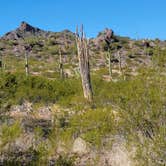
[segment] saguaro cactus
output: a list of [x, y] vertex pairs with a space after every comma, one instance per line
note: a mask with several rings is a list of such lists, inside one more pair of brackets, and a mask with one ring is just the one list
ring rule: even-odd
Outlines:
[[60, 47], [59, 49], [59, 68], [60, 76], [63, 80], [64, 76], [63, 67], [62, 54]]
[[3, 53], [4, 47], [2, 46], [0, 46], [0, 67], [1, 71], [3, 71], [5, 67], [4, 62], [3, 56], [4, 58], [2, 51]]
[[111, 51], [110, 44], [112, 43], [113, 39], [113, 34], [114, 34], [112, 30], [108, 29], [106, 29], [105, 32], [105, 41], [107, 45], [108, 58], [107, 56], [109, 68], [109, 74], [111, 80], [112, 78], [112, 66], [111, 59], [112, 61]]
[[118, 58], [119, 64], [118, 62], [119, 66], [119, 73], [122, 74], [123, 74], [122, 63], [122, 54], [123, 50], [122, 52], [122, 46], [121, 45], [117, 45], [116, 48]]
[[76, 38], [77, 50], [79, 62], [80, 73], [82, 81], [82, 84], [84, 96], [87, 100], [91, 102], [93, 100], [93, 96], [91, 82], [90, 73], [89, 56], [89, 41], [86, 39], [83, 28], [83, 25], [82, 25], [80, 30], [80, 34], [78, 31], [78, 27], [77, 26], [76, 33]]
[[30, 46], [25, 46], [25, 70], [26, 76], [29, 76], [29, 58], [28, 54], [31, 49]]
[[148, 40], [143, 40], [144, 50], [144, 52], [145, 56], [149, 56], [149, 48], [150, 46]]
[[107, 57], [106, 57], [108, 62], [108, 66], [109, 74], [110, 79], [112, 79], [112, 64], [111, 59], [112, 61], [112, 56], [110, 48], [108, 48]]
[[122, 59], [120, 50], [118, 50], [119, 63], [119, 73], [122, 74], [123, 73], [122, 68]]
[[3, 69], [3, 64], [2, 53], [0, 51], [0, 64], [1, 72]]

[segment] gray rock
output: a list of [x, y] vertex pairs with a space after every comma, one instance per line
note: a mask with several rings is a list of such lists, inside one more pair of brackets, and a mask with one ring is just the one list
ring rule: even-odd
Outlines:
[[74, 153], [81, 154], [85, 154], [89, 152], [90, 150], [87, 144], [83, 139], [79, 137], [79, 138], [76, 139], [73, 144], [72, 151]]

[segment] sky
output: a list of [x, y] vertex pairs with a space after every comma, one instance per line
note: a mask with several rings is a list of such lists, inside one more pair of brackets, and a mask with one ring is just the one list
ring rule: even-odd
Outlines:
[[116, 35], [127, 36], [135, 39], [150, 38], [152, 39], [159, 38], [166, 41], [166, 0], [0, 0], [0, 36], [18, 27], [21, 21], [25, 21], [34, 26], [46, 30], [55, 31], [61, 31], [65, 29], [68, 29], [74, 32], [77, 25], [84, 24], [85, 30], [88, 37], [94, 37], [101, 31], [107, 27], [112, 29]]

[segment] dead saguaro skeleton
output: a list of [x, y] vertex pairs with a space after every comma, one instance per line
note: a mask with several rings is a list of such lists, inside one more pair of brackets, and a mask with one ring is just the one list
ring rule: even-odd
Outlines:
[[79, 61], [80, 75], [81, 75], [83, 91], [85, 99], [86, 99], [91, 102], [93, 100], [93, 96], [91, 82], [90, 73], [89, 56], [89, 41], [86, 39], [83, 28], [83, 26], [82, 24], [80, 31], [81, 32], [78, 32], [78, 28], [77, 26], [76, 33], [76, 41], [78, 57]]

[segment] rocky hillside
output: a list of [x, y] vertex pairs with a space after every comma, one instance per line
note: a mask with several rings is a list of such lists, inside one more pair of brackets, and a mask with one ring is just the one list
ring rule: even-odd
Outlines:
[[[71, 166], [166, 166], [166, 143], [165, 138], [166, 132], [165, 128], [166, 122], [166, 42], [158, 40], [134, 40], [130, 38], [118, 36], [110, 29], [106, 29], [100, 32], [96, 38], [90, 39], [90, 66], [92, 87], [94, 96], [92, 103], [87, 102], [83, 97], [75, 40], [75, 34], [69, 30], [65, 30], [61, 32], [48, 32], [32, 26], [27, 23], [22, 22], [19, 28], [4, 35], [0, 40], [0, 128], [0, 165], [7, 166]], [[112, 77], [110, 78], [109, 72], [108, 51], [111, 57]], [[26, 75], [25, 70], [27, 58], [25, 62], [25, 52], [28, 58], [29, 74]], [[60, 76], [60, 67], [63, 67], [64, 77]]]
[[[59, 54], [59, 50], [60, 48], [64, 56], [66, 55], [75, 62], [76, 49], [75, 40], [75, 34], [69, 30], [65, 30], [60, 32], [50, 32], [42, 30], [39, 28], [34, 27], [25, 22], [22, 22], [19, 27], [15, 30], [9, 32], [0, 38], [0, 48], [2, 55], [7, 56], [20, 57], [24, 57], [26, 46], [30, 47], [29, 56], [35, 57], [37, 59], [52, 59]], [[112, 61], [115, 65], [115, 67], [118, 62], [118, 52], [120, 51], [122, 58], [122, 64], [125, 67], [127, 63], [133, 65], [131, 66], [150, 65], [151, 58], [154, 53], [154, 48], [159, 47], [162, 49], [164, 49], [166, 45], [166, 42], [158, 40], [133, 40], [128, 37], [122, 37], [117, 35], [110, 29], [106, 28], [106, 29], [100, 32], [96, 38], [90, 39], [90, 48], [92, 61], [91, 61], [95, 68], [104, 66], [106, 62], [106, 56], [108, 49], [107, 43], [105, 41], [105, 34], [109, 32], [111, 33], [110, 40], [111, 51], [113, 56]]]
[[[48, 40], [50, 45], [54, 45], [69, 46], [75, 42], [75, 37], [74, 33], [68, 30], [65, 30], [61, 32], [53, 32], [41, 30], [40, 28], [34, 27], [31, 25], [23, 21], [18, 28], [12, 31], [7, 33], [3, 36], [0, 39], [1, 48], [7, 49], [7, 48], [6, 44], [13, 45], [12, 49], [17, 49], [15, 48], [19, 45], [24, 45], [27, 41], [29, 39], [33, 39], [36, 41], [34, 42], [30, 42], [27, 44], [39, 45], [43, 46], [48, 45]], [[106, 28], [106, 29], [100, 32], [99, 33], [96, 38], [91, 39], [91, 49], [96, 51], [100, 51], [106, 49], [105, 42], [105, 35], [109, 30], [112, 33], [110, 37], [111, 43], [115, 47], [111, 49], [116, 49], [118, 45], [125, 49], [133, 47], [133, 49], [140, 48], [140, 49], [144, 46], [153, 47], [157, 44], [163, 47], [166, 45], [166, 43], [159, 40], [154, 40], [156, 41], [150, 40], [139, 40], [133, 40], [128, 37], [121, 37], [114, 34], [113, 30]], [[5, 44], [2, 43], [4, 42]]]
[[[31, 67], [32, 74], [38, 75], [44, 71], [46, 72], [46, 70], [43, 69], [42, 62], [47, 62], [47, 74], [51, 75], [55, 74], [55, 71], [58, 71], [59, 51], [61, 50], [63, 57], [63, 61], [68, 75], [73, 76], [78, 70], [77, 54], [75, 40], [75, 33], [68, 30], [64, 30], [60, 32], [48, 32], [32, 26], [25, 22], [22, 22], [19, 27], [15, 30], [9, 32], [0, 38], [0, 52], [6, 61], [5, 63], [7, 71], [13, 72], [13, 70], [20, 70], [20, 65], [17, 65], [19, 60], [22, 64], [24, 60], [25, 50], [28, 46], [28, 56], [30, 57], [30, 61], [35, 61]], [[119, 58], [121, 58], [122, 67], [128, 74], [136, 75], [139, 68], [152, 65], [153, 57], [158, 50], [164, 51], [166, 46], [166, 42], [158, 40], [134, 40], [128, 37], [119, 36], [112, 30], [107, 28], [99, 33], [96, 38], [90, 38], [90, 54], [91, 58], [90, 62], [92, 71], [101, 70], [107, 68], [108, 64], [107, 53], [108, 55], [108, 45], [105, 39], [106, 34], [108, 34], [108, 40], [111, 53], [111, 62], [115, 71], [114, 73], [118, 73]], [[41, 63], [38, 63], [40, 59]], [[24, 69], [24, 67], [21, 68]]]
[[[61, 32], [51, 32], [42, 30], [39, 28], [34, 27], [25, 22], [21, 22], [20, 26], [17, 29], [7, 33], [3, 36], [0, 39], [0, 48], [2, 52], [4, 55], [9, 54], [13, 54], [17, 56], [22, 56], [24, 53], [24, 49], [26, 46], [30, 46], [32, 50], [30, 53], [31, 56], [31, 54], [34, 56], [38, 54], [40, 54], [40, 52], [48, 49], [50, 48], [47, 47], [51, 47], [50, 50], [54, 51], [54, 49], [56, 53], [56, 46], [62, 46], [63, 48], [67, 45], [71, 46], [74, 42], [74, 33], [70, 32], [69, 30], [65, 30]], [[33, 55], [33, 51], [35, 52]]]
[[23, 21], [22, 23], [21, 21], [20, 27], [17, 28], [17, 29], [7, 33], [2, 37], [2, 39], [9, 40], [16, 40], [23, 39], [27, 37], [33, 37], [31, 36], [38, 37], [47, 37], [52, 34], [52, 32], [48, 32], [32, 26], [27, 23]]

